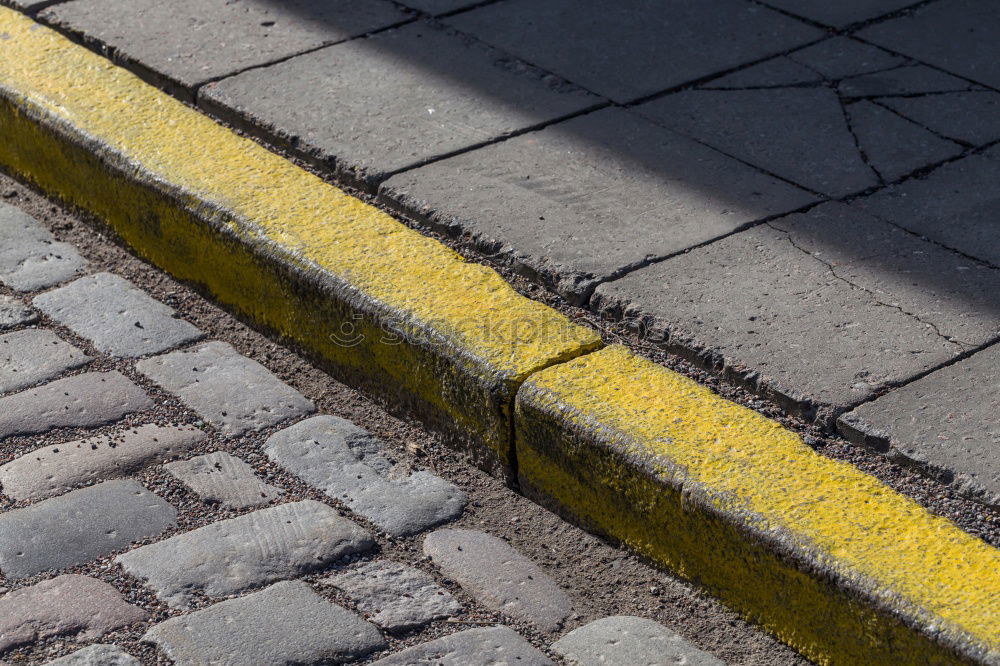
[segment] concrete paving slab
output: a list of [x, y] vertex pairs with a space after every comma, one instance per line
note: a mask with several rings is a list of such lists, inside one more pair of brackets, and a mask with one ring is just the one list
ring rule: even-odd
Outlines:
[[510, 628], [502, 626], [468, 629], [412, 647], [374, 662], [371, 666], [413, 666], [419, 664], [439, 666], [495, 666], [501, 664], [523, 666], [553, 666], [553, 662]]
[[918, 3], [914, 0], [838, 0], [832, 3], [828, 0], [765, 0], [764, 4], [831, 27], [841, 28], [864, 21], [868, 21]]
[[20, 390], [45, 380], [50, 379], [68, 370], [83, 366], [92, 359], [70, 343], [63, 340], [50, 330], [25, 329], [0, 335], [0, 393]]
[[1000, 4], [978, 0], [946, 0], [927, 4], [898, 18], [871, 25], [856, 34], [863, 39], [953, 73], [996, 88], [1000, 88], [1000, 59], [995, 58], [995, 45], [1000, 38]]
[[65, 574], [9, 593], [0, 598], [0, 653], [24, 644], [59, 636], [80, 640], [92, 640], [115, 630], [146, 619], [148, 615], [143, 609], [127, 603], [119, 592], [108, 583], [85, 576], [73, 574]]
[[348, 183], [371, 188], [392, 173], [595, 106], [601, 100], [569, 84], [462, 35], [421, 22], [298, 57], [264, 69], [254, 70], [205, 87], [199, 103], [215, 114], [240, 125], [263, 128], [297, 150], [334, 169]]
[[852, 206], [946, 246], [995, 266], [1000, 266], [1000, 216], [997, 209], [997, 184], [1000, 180], [1000, 148], [992, 148], [981, 154], [969, 156], [941, 166], [922, 178], [910, 180], [854, 201]]
[[288, 581], [279, 583], [241, 598], [224, 601], [197, 612], [168, 619], [149, 630], [143, 639], [158, 646], [178, 666], [202, 664], [225, 664], [229, 666], [257, 666], [263, 664], [311, 664], [346, 663], [388, 646], [377, 628], [351, 612], [322, 598], [305, 583]]
[[452, 236], [472, 237], [480, 249], [510, 263], [575, 303], [584, 302], [596, 284], [653, 258], [669, 255], [732, 232], [753, 221], [793, 210], [815, 201], [817, 197], [620, 109], [606, 109], [393, 177], [382, 186], [380, 196], [385, 203]]
[[87, 40], [104, 45], [117, 59], [138, 67], [145, 76], [193, 99], [193, 89], [201, 83], [398, 23], [407, 20], [408, 15], [386, 0], [289, 0], [276, 5], [266, 0], [243, 0], [237, 3], [220, 0], [176, 0], [166, 3], [149, 0], [133, 0], [123, 3], [112, 0], [75, 0], [61, 3], [40, 13], [40, 19]]
[[447, 19], [448, 23], [510, 53], [620, 103], [627, 102], [770, 56], [823, 37], [822, 31], [759, 5], [731, 0], [692, 3], [681, 0], [510, 0], [475, 9]]
[[77, 490], [18, 509], [0, 514], [0, 572], [11, 579], [19, 579], [49, 570], [56, 570], [84, 563], [109, 554], [145, 537], [156, 536], [175, 524], [176, 510], [168, 503], [133, 480], [114, 480]]
[[996, 388], [996, 379], [1000, 372], [1000, 346], [995, 345], [957, 363], [934, 372], [912, 383], [897, 389], [842, 416], [838, 423], [840, 431], [851, 440], [885, 452], [899, 462], [916, 466], [938, 480], [952, 485], [960, 494], [995, 507], [1000, 507], [1000, 398]]
[[[922, 99], [924, 95], [940, 96], [944, 93], [959, 93], [969, 91], [987, 92], [988, 89], [968, 81], [908, 60], [904, 65], [880, 71], [849, 76], [841, 79], [837, 87], [840, 94], [846, 97], [880, 97], [893, 98], [899, 96]], [[955, 104], [955, 98], [944, 96], [949, 104]]]
[[[904, 289], [908, 272], [928, 271], [905, 252], [897, 256], [892, 235], [865, 232], [876, 220], [837, 213], [835, 208], [821, 207], [804, 215], [774, 222], [794, 231], [790, 234], [768, 225], [756, 227], [598, 287], [593, 307], [609, 316], [643, 317], [651, 340], [739, 380], [793, 412], [828, 423], [842, 411], [874, 396], [878, 390], [904, 381], [954, 358], [966, 348], [942, 336], [930, 322], [922, 321], [891, 300], [906, 298], [905, 304], [934, 314], [934, 320], [950, 323], [965, 335], [964, 322], [934, 310], [944, 299], [936, 300], [938, 283]], [[863, 275], [863, 268], [845, 278], [814, 252], [819, 250], [859, 260], [868, 255], [887, 258], [898, 264], [893, 273], [883, 279], [875, 257], [867, 268], [875, 275]], [[851, 240], [844, 250], [828, 240], [839, 233], [864, 238], [864, 243]], [[995, 312], [987, 312], [972, 329], [992, 329]], [[966, 288], [982, 299], [984, 288], [960, 282], [945, 287], [952, 289]], [[850, 278], [873, 281], [873, 291], [848, 283]], [[820, 230], [829, 234], [809, 240]], [[934, 247], [925, 241], [923, 249], [929, 251]], [[824, 230], [825, 223], [838, 225]]]
[[724, 662], [697, 648], [672, 630], [653, 620], [631, 616], [615, 616], [600, 619], [569, 632], [552, 645], [552, 649], [573, 666], [643, 666], [659, 664], [679, 664], [685, 666], [725, 666]]
[[154, 424], [147, 424], [119, 433], [102, 435], [40, 448], [22, 455], [0, 466], [0, 492], [16, 500], [37, 499], [66, 492], [75, 487], [99, 481], [128, 475], [152, 463], [180, 456], [205, 439], [205, 432], [192, 427], [167, 427]]
[[432, 15], [438, 15], [450, 12], [455, 11], [481, 3], [484, 0], [399, 0], [400, 4], [425, 12]]
[[55, 321], [66, 326], [78, 335], [91, 341], [98, 350], [122, 358], [130, 358], [162, 352], [200, 338], [202, 334], [194, 325], [180, 318], [173, 309], [156, 300], [124, 279], [114, 274], [104, 272], [78, 279], [68, 284], [35, 297], [32, 304]]
[[975, 146], [981, 146], [1000, 139], [1000, 94], [990, 91], [971, 91], [913, 97], [883, 98], [878, 102], [899, 114], [946, 137]]
[[[635, 107], [635, 111], [656, 122], [809, 189], [835, 198], [859, 192], [960, 154], [964, 147], [866, 100], [858, 100], [840, 91], [842, 82], [890, 74], [912, 66], [911, 62], [849, 38], [834, 38], [713, 81], [703, 87], [682, 91]], [[869, 79], [867, 88], [890, 93], [888, 84]], [[933, 70], [923, 67], [912, 78], [934, 80]], [[890, 78], [896, 93], [903, 83]], [[953, 87], [957, 79], [936, 83]]]

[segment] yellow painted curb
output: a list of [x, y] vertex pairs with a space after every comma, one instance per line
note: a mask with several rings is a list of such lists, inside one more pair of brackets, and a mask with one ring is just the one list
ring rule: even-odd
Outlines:
[[104, 59], [10, 9], [0, 8], [0, 164], [46, 191], [106, 221], [134, 251], [178, 277], [201, 286], [220, 301], [299, 345], [341, 377], [358, 383], [417, 414], [468, 444], [482, 466], [497, 472], [509, 467], [512, 399], [518, 385], [530, 373], [600, 346], [599, 336], [549, 308], [520, 296], [492, 269], [469, 263], [451, 250], [207, 118]]
[[971, 536], [849, 464], [825, 458], [812, 450], [794, 433], [755, 412], [721, 398], [687, 378], [614, 346], [531, 375], [518, 393], [516, 405], [516, 446], [522, 490], [585, 525], [623, 542], [711, 591], [817, 662], [836, 664], [905, 664], [998, 663], [1000, 659], [1000, 551]]
[[561, 512], [629, 545], [709, 589], [804, 653], [824, 663], [998, 663], [999, 552], [849, 466], [820, 457], [783, 428], [619, 347], [600, 351], [600, 337], [547, 307], [520, 297], [492, 270], [475, 264], [183, 105], [111, 63], [11, 10], [0, 8], [0, 166], [108, 223], [137, 253], [295, 344], [344, 379], [380, 395], [392, 406], [411, 411], [467, 447], [482, 467], [509, 474], [515, 441], [523, 488]]

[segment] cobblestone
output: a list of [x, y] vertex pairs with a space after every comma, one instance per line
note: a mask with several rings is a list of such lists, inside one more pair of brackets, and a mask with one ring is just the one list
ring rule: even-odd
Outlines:
[[367, 532], [326, 505], [309, 499], [264, 509], [236, 518], [221, 521], [137, 549], [116, 558], [128, 573], [144, 581], [164, 601], [174, 608], [185, 608], [199, 594], [218, 599], [280, 580], [302, 575], [329, 565], [344, 556], [369, 551], [375, 543]]
[[426, 573], [396, 562], [376, 561], [326, 577], [322, 582], [339, 588], [351, 597], [361, 611], [372, 616], [370, 621], [390, 631], [401, 631], [420, 627], [433, 621], [451, 616], [461, 611], [461, 605]]
[[228, 344], [214, 341], [202, 344], [194, 348], [177, 351], [137, 362], [137, 369], [168, 391], [176, 394], [205, 420], [229, 436], [236, 436], [251, 430], [261, 429], [291, 418], [308, 414], [315, 410], [314, 405], [297, 391], [282, 382], [260, 364], [239, 354]]
[[224, 507], [238, 509], [269, 503], [281, 495], [281, 490], [260, 480], [254, 472], [252, 467], [242, 460], [224, 452], [214, 452], [182, 461], [173, 462], [164, 466], [166, 470], [189, 488], [205, 502], [218, 504]]
[[190, 664], [225, 664], [229, 666], [257, 666], [261, 664], [312, 664], [349, 661], [386, 647], [385, 641], [377, 629], [354, 614], [324, 599], [303, 582], [282, 582], [247, 596], [218, 603], [204, 610], [166, 620], [148, 631], [143, 640], [157, 644], [178, 666]]
[[140, 539], [157, 535], [175, 524], [176, 510], [169, 504], [134, 480], [113, 480], [42, 501], [27, 507], [0, 514], [0, 572], [12, 579], [27, 577], [50, 569], [56, 570], [84, 563], [112, 553]]
[[106, 583], [81, 575], [67, 574], [11, 592], [0, 598], [0, 653], [15, 647], [54, 636], [66, 636], [81, 640], [93, 640], [109, 632], [147, 619], [147, 612], [127, 603], [113, 587]]
[[141, 666], [141, 662], [115, 645], [101, 644], [92, 645], [50, 662], [45, 666]]
[[0, 294], [0, 331], [22, 325], [29, 324], [36, 322], [38, 317], [34, 310], [19, 300], [11, 296]]
[[436, 666], [495, 666], [501, 664], [523, 666], [553, 666], [553, 662], [514, 631], [504, 626], [472, 629], [459, 632], [412, 647], [373, 663], [372, 666], [412, 666], [416, 664], [426, 664]]
[[481, 532], [464, 529], [442, 529], [429, 534], [424, 541], [423, 550], [443, 573], [457, 582], [481, 604], [519, 620], [530, 622], [543, 631], [552, 632], [558, 630], [572, 610], [570, 598], [544, 571], [501, 539]]
[[724, 662], [700, 650], [671, 630], [659, 623], [645, 618], [626, 616], [616, 616], [597, 620], [570, 632], [552, 645], [552, 650], [561, 656], [572, 666], [656, 666], [660, 664], [682, 664], [686, 666], [725, 666]]
[[366, 431], [343, 419], [325, 415], [311, 418], [278, 432], [268, 439], [264, 449], [270, 458], [310, 484], [319, 488], [332, 498], [343, 502], [352, 510], [370, 520], [381, 529], [395, 536], [410, 535], [459, 516], [465, 504], [465, 494], [451, 483], [427, 471], [417, 471], [404, 478], [391, 478], [392, 465], [380, 454], [381, 443]]
[[116, 421], [126, 415], [152, 407], [153, 403], [143, 390], [117, 371], [99, 373], [86, 373], [58, 380], [43, 386], [0, 398], [0, 440], [10, 436], [43, 433], [57, 427], [94, 427]]
[[122, 278], [110, 273], [100, 273], [78, 279], [66, 285], [35, 297], [32, 304], [57, 322], [66, 326], [79, 335], [91, 341], [98, 350], [118, 357], [129, 358], [158, 353], [198, 339], [203, 335], [195, 326], [181, 319], [171, 308], [157, 301]]
[[102, 435], [56, 445], [48, 445], [23, 455], [0, 467], [0, 488], [5, 495], [17, 500], [36, 499], [68, 491], [73, 487], [130, 474], [148, 465], [180, 456], [204, 440], [205, 434], [200, 430], [190, 427], [165, 427], [153, 424], [147, 424], [114, 435]]
[[0, 203], [0, 281], [16, 291], [32, 291], [55, 285], [72, 277], [85, 267], [85, 262], [71, 245], [56, 241], [50, 232], [41, 226], [38, 221], [23, 212], [4, 203]]
[[91, 361], [90, 357], [49, 330], [33, 329], [27, 329], [0, 335], [0, 393], [19, 390], [52, 378], [68, 370], [82, 366]]

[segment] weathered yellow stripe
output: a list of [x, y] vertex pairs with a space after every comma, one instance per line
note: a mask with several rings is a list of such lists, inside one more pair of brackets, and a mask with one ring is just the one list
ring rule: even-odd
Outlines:
[[[819, 456], [794, 433], [748, 409], [721, 398], [691, 380], [613, 346], [530, 376], [517, 396], [517, 448], [522, 484], [570, 513], [712, 588], [813, 658], [829, 663], [891, 663], [874, 660], [880, 654], [893, 663], [947, 663], [895, 620], [919, 624], [929, 639], [992, 664], [1000, 659], [1000, 552], [846, 463]], [[795, 568], [838, 582], [830, 588], [794, 577]], [[800, 560], [796, 568], [768, 558], [769, 549]], [[852, 590], [853, 597], [839, 598], [837, 588]]]
[[[212, 294], [356, 376], [366, 376], [372, 384], [400, 385], [410, 394], [399, 399], [441, 412], [439, 421], [452, 421], [488, 446], [506, 465], [509, 445], [509, 408], [518, 383], [533, 371], [600, 346], [598, 334], [572, 323], [552, 309], [520, 296], [492, 269], [471, 263], [436, 241], [411, 230], [383, 212], [347, 194], [144, 83], [135, 76], [10, 9], [0, 8], [0, 99], [6, 101], [0, 127], [0, 162], [48, 191], [104, 219], [141, 254], [182, 278], [204, 285]], [[317, 290], [336, 289], [337, 309], [277, 278], [273, 264], [287, 264], [318, 282]], [[350, 328], [365, 340], [344, 348], [331, 336], [353, 337]], [[401, 345], [381, 328], [407, 334]]]

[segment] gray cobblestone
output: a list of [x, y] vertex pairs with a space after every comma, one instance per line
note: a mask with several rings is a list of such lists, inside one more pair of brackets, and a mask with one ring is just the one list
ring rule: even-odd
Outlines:
[[12, 579], [22, 578], [51, 569], [56, 570], [84, 563], [109, 554], [139, 539], [158, 535], [175, 523], [176, 511], [172, 506], [134, 480], [113, 480], [42, 501], [30, 506], [0, 514], [0, 572]]
[[269, 457], [307, 482], [319, 488], [332, 498], [341, 501], [388, 533], [396, 536], [413, 534], [461, 515], [465, 502], [465, 494], [451, 483], [427, 471], [415, 472], [404, 478], [388, 478], [392, 465], [380, 454], [381, 442], [366, 431], [343, 419], [324, 415], [308, 419], [276, 433], [268, 439], [264, 449]]
[[502, 626], [471, 629], [430, 641], [407, 649], [373, 663], [372, 666], [414, 666], [420, 664], [439, 666], [496, 666], [500, 665], [535, 666], [552, 666], [553, 662], [510, 628]]
[[42, 227], [38, 221], [19, 210], [0, 202], [0, 281], [17, 291], [33, 291], [57, 284], [72, 277], [85, 266], [85, 262], [71, 245], [56, 241], [49, 231]]
[[288, 581], [279, 583], [247, 596], [218, 603], [206, 609], [166, 620], [148, 631], [143, 640], [157, 644], [178, 666], [201, 664], [225, 664], [229, 666], [256, 666], [262, 664], [312, 664], [350, 661], [387, 646], [377, 629], [354, 614], [322, 598], [305, 583]]
[[281, 495], [281, 490], [260, 480], [255, 474], [252, 467], [242, 460], [224, 452], [216, 452], [164, 465], [167, 471], [207, 502], [216, 503], [228, 508], [244, 508], [268, 503]]
[[141, 666], [141, 662], [115, 645], [98, 644], [87, 647], [47, 663], [47, 666]]
[[8, 436], [41, 433], [60, 427], [93, 427], [116, 421], [127, 414], [150, 408], [154, 404], [143, 390], [117, 371], [102, 373], [86, 373], [58, 380], [42, 386], [0, 398], [0, 440]]
[[180, 456], [205, 439], [205, 433], [193, 427], [169, 427], [147, 424], [119, 434], [105, 435], [43, 447], [23, 455], [0, 467], [0, 488], [5, 495], [17, 500], [36, 499], [65, 492], [76, 486], [130, 474], [150, 464]]
[[92, 359], [69, 343], [62, 340], [53, 331], [37, 329], [26, 329], [0, 335], [0, 393], [16, 391], [52, 378], [65, 371], [84, 365]]
[[697, 648], [670, 629], [652, 620], [629, 616], [616, 616], [597, 620], [568, 633], [552, 645], [552, 649], [573, 666], [656, 666], [660, 664], [682, 664], [686, 666], [725, 666], [724, 662]]
[[66, 285], [35, 297], [32, 304], [57, 322], [66, 326], [82, 337], [89, 339], [98, 350], [119, 357], [129, 358], [158, 353], [200, 338], [202, 334], [195, 326], [179, 318], [172, 309], [149, 296], [121, 277], [108, 273], [100, 273], [78, 279]]
[[396, 562], [376, 561], [327, 577], [323, 582], [341, 589], [353, 599], [361, 611], [372, 616], [371, 620], [388, 631], [399, 631], [419, 627], [438, 619], [446, 618], [461, 611], [461, 605], [426, 573]]
[[268, 370], [258, 363], [241, 355], [226, 343], [213, 341], [185, 350], [177, 351], [138, 362], [136, 368], [165, 389], [178, 395], [182, 401], [227, 435], [236, 436], [251, 430], [265, 428], [287, 419], [311, 413], [315, 406], [297, 391], [282, 382]]
[[571, 601], [564, 591], [540, 568], [501, 539], [481, 532], [463, 529], [442, 529], [429, 534], [424, 541], [423, 550], [445, 575], [455, 580], [469, 593], [485, 606], [519, 620], [528, 621], [544, 631], [550, 632], [558, 630], [571, 611]]
[[302, 575], [331, 564], [345, 555], [369, 551], [375, 543], [367, 532], [326, 505], [309, 499], [264, 509], [239, 517], [218, 522], [137, 549], [115, 558], [127, 572], [145, 581], [163, 601], [176, 608], [187, 607], [197, 592], [218, 599], [279, 580]]
[[34, 310], [19, 300], [11, 296], [0, 294], [0, 331], [17, 326], [36, 322], [38, 317]]
[[85, 576], [68, 574], [11, 592], [0, 598], [0, 653], [15, 647], [54, 636], [66, 636], [82, 640], [93, 640], [109, 632], [147, 619], [147, 613], [140, 608], [127, 603], [111, 585]]

